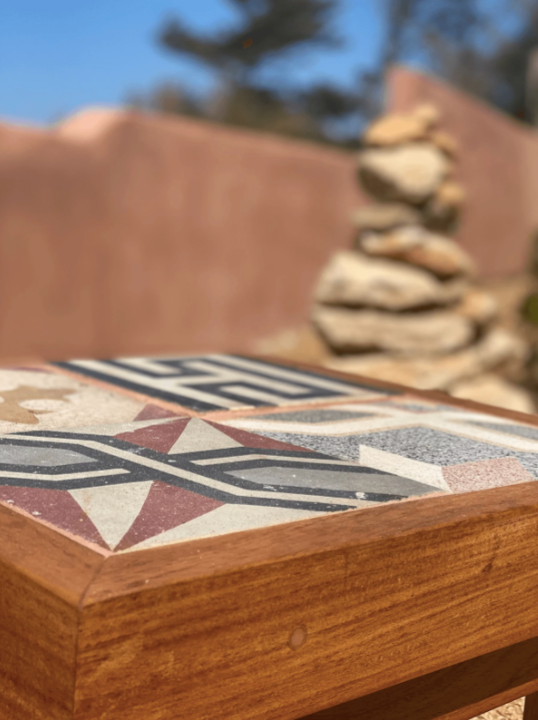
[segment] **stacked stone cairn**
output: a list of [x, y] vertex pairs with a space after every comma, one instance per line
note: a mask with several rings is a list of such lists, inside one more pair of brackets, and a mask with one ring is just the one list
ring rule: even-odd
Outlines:
[[526, 342], [497, 325], [498, 307], [494, 298], [477, 287], [475, 267], [469, 255], [450, 237], [456, 230], [465, 199], [464, 189], [454, 177], [458, 148], [454, 139], [438, 127], [440, 118], [435, 106], [422, 105], [409, 115], [388, 114], [375, 122], [365, 133], [358, 161], [358, 177], [363, 189], [376, 201], [357, 210], [354, 216], [356, 231], [353, 250], [336, 252], [322, 273], [315, 295], [312, 322], [331, 352], [324, 363], [328, 367], [419, 388], [443, 390], [453, 395], [532, 413], [535, 407], [527, 391], [506, 380], [505, 369], [524, 365], [529, 352]]

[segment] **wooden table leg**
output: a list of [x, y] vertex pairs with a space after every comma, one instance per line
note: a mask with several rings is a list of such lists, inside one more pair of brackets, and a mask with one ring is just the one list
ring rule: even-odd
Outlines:
[[533, 694], [526, 696], [524, 704], [524, 709], [523, 720], [538, 720], [538, 692], [533, 693]]

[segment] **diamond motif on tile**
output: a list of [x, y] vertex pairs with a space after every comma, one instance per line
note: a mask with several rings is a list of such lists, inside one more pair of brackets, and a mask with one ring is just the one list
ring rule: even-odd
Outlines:
[[128, 484], [108, 485], [70, 490], [69, 493], [80, 506], [98, 530], [101, 536], [112, 550], [114, 549], [131, 527], [138, 516], [147, 498], [152, 482], [148, 481]]
[[157, 481], [153, 483], [142, 509], [128, 531], [115, 549], [119, 551], [140, 543], [167, 531], [181, 526], [185, 523], [201, 516], [225, 504], [212, 498], [204, 497], [190, 491]]

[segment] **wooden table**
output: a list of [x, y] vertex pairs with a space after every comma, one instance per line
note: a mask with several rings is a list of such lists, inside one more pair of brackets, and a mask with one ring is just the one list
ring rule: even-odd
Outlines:
[[526, 695], [525, 720], [538, 719], [538, 482], [538, 417], [372, 380], [264, 358], [210, 354], [196, 357], [86, 361], [0, 370], [0, 650], [0, 720], [290, 720], [295, 719], [463, 720]]

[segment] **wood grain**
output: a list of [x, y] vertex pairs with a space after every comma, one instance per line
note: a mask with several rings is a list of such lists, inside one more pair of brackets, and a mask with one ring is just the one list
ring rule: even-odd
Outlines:
[[287, 360], [276, 356], [251, 356], [243, 355], [253, 360], [262, 360], [280, 365], [287, 368], [300, 369], [352, 383], [363, 383], [369, 386], [381, 390], [394, 390], [402, 393], [415, 395], [420, 398], [469, 410], [493, 415], [538, 426], [538, 414], [531, 414], [507, 409], [471, 400], [456, 398], [442, 391], [436, 390], [420, 390], [412, 387], [355, 374], [347, 373], [311, 364]]
[[525, 699], [523, 720], [538, 720], [538, 691], [528, 695]]
[[[530, 483], [472, 493], [403, 502], [172, 546], [108, 557], [83, 601], [79, 640], [79, 663], [75, 710], [75, 720], [115, 720], [120, 714], [132, 720], [171, 720], [175, 718], [258, 720], [292, 720], [530, 639], [538, 634], [538, 556], [535, 549], [538, 530], [538, 483]], [[290, 640], [298, 628], [306, 629], [306, 641], [292, 650]]]
[[72, 719], [75, 681], [76, 647], [80, 601], [90, 582], [103, 561], [103, 557], [72, 540], [15, 511], [0, 506], [0, 719], [5, 720], [68, 720]]
[[[519, 698], [538, 689], [538, 637], [470, 660], [366, 696], [310, 715], [302, 720], [368, 720], [376, 718], [380, 720], [435, 720], [440, 717], [449, 720], [467, 720]], [[536, 698], [538, 694], [531, 694], [531, 699]]]

